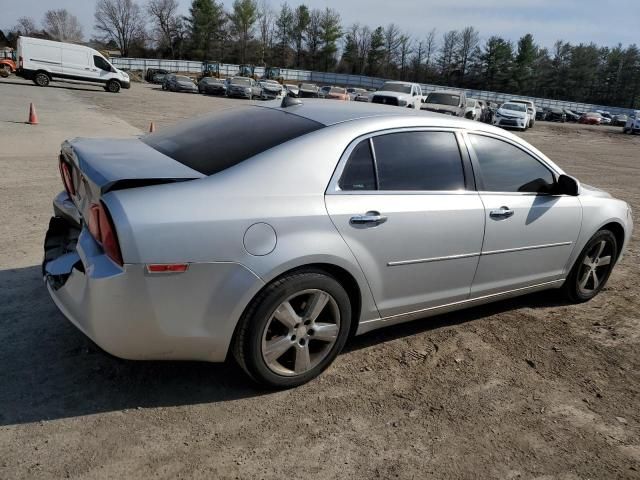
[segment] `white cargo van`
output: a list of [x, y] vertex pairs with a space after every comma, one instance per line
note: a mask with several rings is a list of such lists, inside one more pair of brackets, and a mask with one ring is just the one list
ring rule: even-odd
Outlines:
[[17, 43], [18, 61], [18, 67], [16, 74], [24, 78], [33, 80], [36, 85], [46, 87], [53, 79], [66, 79], [100, 83], [104, 85], [105, 90], [115, 93], [119, 92], [121, 88], [130, 88], [130, 80], [128, 75], [112, 66], [101, 53], [87, 46], [20, 36]]

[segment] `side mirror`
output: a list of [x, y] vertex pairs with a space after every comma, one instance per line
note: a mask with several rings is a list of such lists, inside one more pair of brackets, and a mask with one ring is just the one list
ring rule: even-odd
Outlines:
[[578, 196], [579, 192], [579, 182], [574, 178], [564, 174], [562, 174], [558, 177], [555, 194], [574, 196]]

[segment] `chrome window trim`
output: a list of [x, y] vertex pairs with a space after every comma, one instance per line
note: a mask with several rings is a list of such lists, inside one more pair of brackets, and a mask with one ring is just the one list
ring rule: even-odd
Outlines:
[[453, 133], [456, 140], [460, 156], [461, 166], [465, 182], [466, 184], [466, 174], [464, 166], [464, 152], [460, 143], [460, 138], [458, 134], [464, 129], [456, 127], [431, 127], [418, 126], [414, 127], [402, 127], [380, 130], [361, 135], [351, 141], [341, 156], [338, 162], [324, 195], [361, 195], [365, 194], [388, 195], [421, 195], [478, 194], [475, 190], [447, 190], [441, 191], [427, 190], [342, 190], [339, 186], [339, 181], [349, 158], [354, 149], [364, 140], [369, 139], [370, 146], [372, 155], [374, 159], [374, 172], [376, 179], [376, 185], [378, 176], [377, 167], [375, 160], [375, 149], [373, 143], [373, 138], [383, 135], [397, 133], [426, 131], [427, 132], [442, 132]]

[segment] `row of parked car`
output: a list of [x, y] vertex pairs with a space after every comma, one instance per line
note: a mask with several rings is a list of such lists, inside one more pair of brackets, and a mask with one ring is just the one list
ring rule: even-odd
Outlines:
[[379, 90], [370, 90], [355, 87], [321, 86], [311, 83], [289, 84], [267, 79], [257, 80], [251, 77], [235, 76], [225, 79], [208, 76], [202, 78], [196, 83], [191, 77], [165, 72], [155, 72], [146, 80], [163, 85], [162, 90], [188, 92], [251, 99], [277, 99], [286, 96], [305, 98], [321, 98], [346, 101], [371, 102], [435, 112], [492, 124], [500, 127], [524, 130], [534, 127], [536, 121], [567, 122], [576, 122], [584, 124], [622, 126], [625, 132], [633, 132], [640, 129], [640, 115], [628, 116], [623, 114], [613, 116], [607, 111], [580, 112], [554, 107], [538, 108], [532, 101], [524, 99], [512, 99], [501, 104], [467, 97], [465, 91], [449, 90], [434, 91], [424, 95], [420, 84], [400, 81], [386, 81]]

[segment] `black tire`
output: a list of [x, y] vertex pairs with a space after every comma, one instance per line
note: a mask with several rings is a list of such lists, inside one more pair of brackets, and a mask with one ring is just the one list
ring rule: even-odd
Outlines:
[[[608, 230], [599, 230], [588, 242], [581, 252], [571, 270], [562, 288], [566, 297], [572, 302], [577, 303], [585, 302], [595, 297], [604, 287], [608, 280], [618, 255], [618, 248], [617, 241], [613, 233]], [[580, 287], [580, 282], [591, 267], [585, 264], [585, 261], [590, 261], [594, 252], [603, 241], [606, 243], [601, 256], [609, 257], [609, 264], [595, 268], [599, 279], [599, 284], [592, 289], [584, 289]], [[594, 287], [592, 277], [590, 277], [591, 285]]]
[[42, 87], [46, 87], [50, 84], [50, 79], [49, 75], [43, 72], [37, 72], [34, 77], [33, 80], [36, 85]]
[[120, 91], [121, 87], [120, 83], [116, 80], [109, 80], [106, 85], [107, 91], [111, 93], [117, 93]]
[[[241, 318], [234, 337], [233, 354], [237, 362], [254, 381], [266, 387], [277, 389], [289, 388], [301, 385], [316, 377], [330, 365], [343, 348], [347, 340], [351, 326], [351, 305], [348, 294], [339, 282], [334, 278], [321, 271], [315, 270], [306, 270], [286, 275], [265, 287], [252, 301]], [[303, 292], [310, 289], [317, 289], [328, 293], [335, 301], [340, 317], [339, 330], [334, 344], [318, 364], [301, 374], [285, 375], [276, 373], [267, 364], [262, 352], [263, 335], [269, 324], [274, 311], [287, 299], [299, 292]]]

